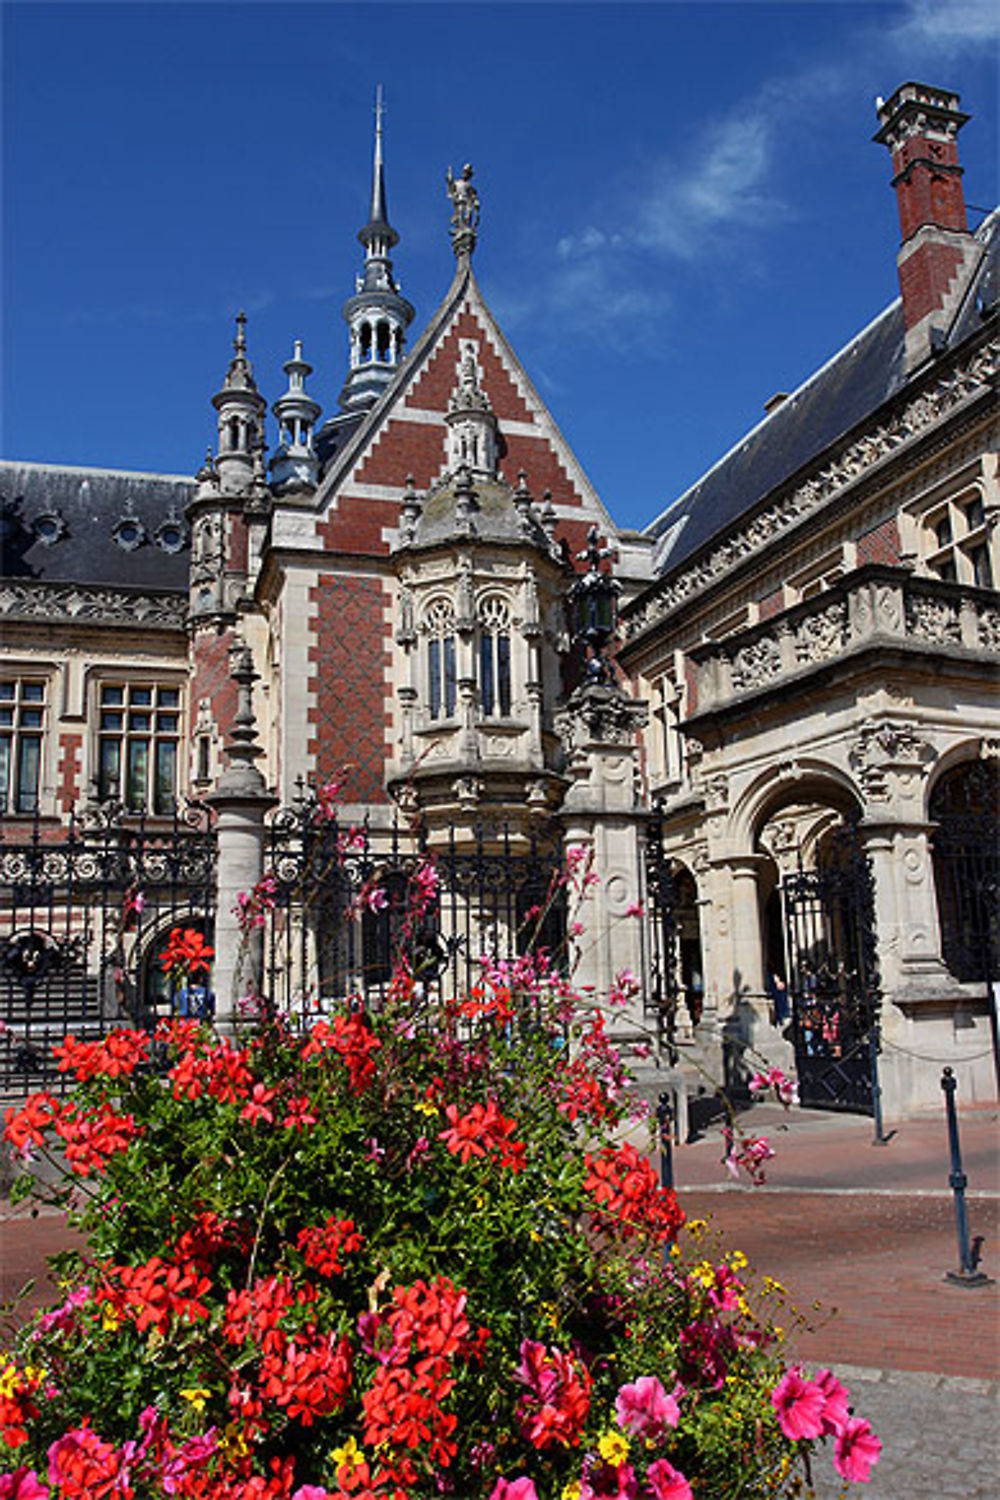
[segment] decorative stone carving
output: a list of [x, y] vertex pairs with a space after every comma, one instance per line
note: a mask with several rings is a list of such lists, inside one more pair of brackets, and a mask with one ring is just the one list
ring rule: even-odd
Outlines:
[[813, 663], [827, 660], [839, 654], [844, 642], [846, 615], [844, 604], [840, 602], [802, 620], [796, 634], [795, 652], [797, 661], [801, 663]]
[[961, 632], [958, 605], [950, 601], [927, 597], [910, 595], [906, 602], [906, 617], [908, 633], [918, 638], [938, 643], [944, 641], [961, 642]]
[[732, 684], [735, 691], [743, 691], [763, 686], [774, 679], [781, 671], [781, 656], [779, 642], [774, 635], [765, 635], [738, 650], [732, 662]]
[[987, 606], [980, 606], [977, 610], [977, 623], [979, 644], [981, 648], [995, 652], [1000, 652], [1000, 610]]
[[702, 783], [707, 812], [716, 812], [725, 810], [728, 806], [729, 794], [729, 779], [723, 772], [715, 772], [704, 777]]
[[899, 776], [926, 768], [936, 757], [937, 751], [910, 725], [884, 721], [868, 720], [862, 726], [848, 756], [854, 774], [867, 799], [875, 802], [888, 800], [891, 790], [890, 776]]
[[700, 560], [687, 563], [683, 572], [633, 610], [626, 610], [620, 622], [621, 634], [629, 640], [647, 629], [688, 599], [700, 593], [729, 570], [835, 496], [843, 488], [968, 399], [986, 392], [1000, 368], [1000, 341], [990, 341], [968, 363], [938, 377], [931, 389], [912, 400], [895, 419], [845, 446], [824, 469], [731, 532]]
[[648, 704], [626, 697], [617, 687], [603, 684], [588, 684], [573, 693], [562, 711], [556, 716], [555, 727], [570, 754], [589, 742], [633, 746], [638, 731], [648, 723]]
[[455, 779], [452, 785], [452, 790], [456, 799], [464, 808], [476, 808], [482, 797], [484, 789], [484, 784], [481, 778], [473, 776], [463, 776]]
[[145, 629], [184, 630], [187, 618], [187, 597], [183, 594], [148, 595], [107, 588], [7, 580], [0, 588], [0, 616], [13, 620], [42, 620], [50, 622], [84, 622], [114, 626], [133, 627], [140, 625]]
[[452, 204], [451, 239], [456, 256], [470, 255], [475, 248], [480, 217], [480, 202], [477, 190], [472, 184], [473, 168], [468, 163], [463, 166], [460, 174], [456, 179], [449, 165], [446, 175], [447, 191]]

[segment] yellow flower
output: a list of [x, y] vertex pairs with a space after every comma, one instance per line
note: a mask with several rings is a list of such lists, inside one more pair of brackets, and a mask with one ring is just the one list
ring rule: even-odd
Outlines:
[[45, 1378], [48, 1372], [46, 1367], [36, 1367], [28, 1365], [25, 1369], [24, 1373], [27, 1381], [41, 1383]]
[[237, 1460], [246, 1456], [250, 1451], [249, 1444], [235, 1422], [227, 1425], [223, 1439], [218, 1446], [227, 1460]]
[[598, 1452], [605, 1461], [615, 1467], [620, 1466], [628, 1458], [629, 1446], [627, 1439], [620, 1433], [612, 1429], [600, 1436], [598, 1443]]
[[346, 1467], [351, 1473], [364, 1462], [364, 1456], [355, 1439], [352, 1435], [341, 1447], [332, 1451], [331, 1458], [338, 1472], [341, 1468]]
[[194, 1410], [199, 1413], [204, 1410], [207, 1401], [211, 1394], [208, 1388], [197, 1387], [182, 1389], [179, 1393], [182, 1399], [189, 1402]]
[[570, 1481], [564, 1488], [562, 1492], [561, 1500], [580, 1500], [581, 1492], [581, 1485], [579, 1481]]
[[419, 1102], [414, 1105], [414, 1109], [421, 1114], [428, 1116], [434, 1116], [440, 1113], [439, 1108], [429, 1101], [425, 1100]]
[[698, 1238], [708, 1230], [708, 1221], [704, 1219], [689, 1219], [685, 1226], [689, 1234], [696, 1238]]
[[7, 1364], [0, 1372], [0, 1398], [8, 1399], [13, 1397], [20, 1385], [20, 1380], [16, 1367], [12, 1364]]
[[121, 1321], [121, 1317], [110, 1303], [105, 1303], [102, 1308], [101, 1317], [101, 1326], [104, 1331], [113, 1331], [117, 1329]]

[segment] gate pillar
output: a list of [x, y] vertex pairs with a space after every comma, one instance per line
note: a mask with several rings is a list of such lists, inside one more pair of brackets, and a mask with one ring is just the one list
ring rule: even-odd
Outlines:
[[206, 799], [217, 815], [217, 908], [215, 921], [213, 978], [218, 1026], [232, 1030], [237, 1022], [237, 1001], [250, 988], [258, 992], [262, 982], [262, 930], [242, 931], [237, 915], [239, 894], [251, 891], [264, 874], [265, 815], [279, 800], [269, 792], [255, 761], [264, 753], [256, 738], [256, 722], [252, 705], [252, 685], [257, 677], [249, 648], [241, 643], [232, 649], [230, 673], [238, 688], [238, 705], [229, 742], [224, 747], [229, 761], [214, 790]]
[[[580, 846], [593, 856], [593, 870], [599, 879], [579, 915], [585, 930], [573, 942], [574, 980], [582, 988], [593, 988], [596, 999], [605, 999], [617, 975], [627, 969], [642, 983], [644, 975], [643, 924], [625, 914], [642, 899], [640, 825], [645, 820], [636, 795], [637, 731], [647, 720], [647, 704], [627, 697], [613, 682], [587, 682], [573, 693], [556, 724], [567, 748], [569, 785], [562, 808], [564, 846]], [[643, 1029], [641, 989], [629, 1009], [612, 1018], [614, 1031]]]
[[732, 973], [729, 977], [733, 998], [759, 1002], [765, 992], [759, 892], [759, 875], [766, 858], [756, 853], [731, 857], [726, 861], [731, 879], [731, 935]]

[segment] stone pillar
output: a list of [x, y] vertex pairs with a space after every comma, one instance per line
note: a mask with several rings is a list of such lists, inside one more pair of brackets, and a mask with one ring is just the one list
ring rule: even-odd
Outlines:
[[224, 747], [229, 763], [219, 778], [214, 792], [206, 799], [217, 815], [217, 887], [214, 938], [215, 956], [212, 981], [215, 994], [217, 1022], [221, 1029], [233, 1029], [238, 1019], [237, 1002], [250, 988], [258, 993], [263, 982], [261, 929], [243, 934], [236, 913], [238, 896], [253, 889], [264, 873], [265, 816], [278, 799], [267, 790], [264, 779], [254, 763], [264, 752], [256, 741], [256, 723], [252, 706], [252, 685], [257, 677], [249, 648], [241, 642], [232, 649], [230, 673], [238, 686], [238, 704], [230, 739]]
[[765, 856], [749, 854], [740, 856], [730, 856], [727, 861], [731, 884], [731, 948], [732, 970], [730, 978], [730, 993], [734, 1001], [745, 999], [757, 1004], [765, 992], [758, 878]]
[[[647, 720], [647, 705], [628, 698], [615, 684], [590, 682], [574, 692], [556, 725], [567, 747], [570, 785], [562, 807], [564, 846], [578, 846], [593, 854], [592, 870], [598, 877], [576, 915], [583, 924], [583, 932], [572, 940], [575, 983], [584, 990], [592, 989], [597, 1000], [605, 1000], [617, 974], [629, 969], [642, 984], [647, 963], [643, 949], [644, 923], [625, 914], [642, 899], [642, 858], [640, 829], [645, 817], [636, 799], [637, 731]], [[611, 1031], [634, 1035], [647, 1025], [641, 988], [626, 1011], [611, 1016]]]

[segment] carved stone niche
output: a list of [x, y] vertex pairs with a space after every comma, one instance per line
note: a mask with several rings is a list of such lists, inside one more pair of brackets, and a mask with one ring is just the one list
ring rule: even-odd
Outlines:
[[905, 797], [920, 782], [937, 755], [937, 751], [912, 725], [885, 720], [868, 719], [862, 726], [848, 756], [853, 773], [867, 800], [871, 802], [887, 802], [895, 793]]
[[601, 685], [587, 685], [573, 692], [564, 709], [556, 717], [556, 729], [569, 755], [589, 744], [634, 745], [638, 731], [648, 722], [648, 704], [628, 698], [617, 687]]

